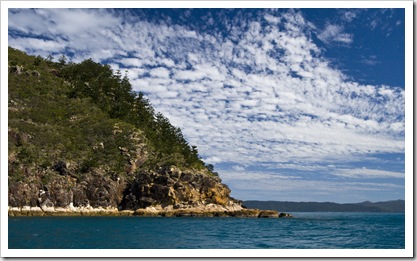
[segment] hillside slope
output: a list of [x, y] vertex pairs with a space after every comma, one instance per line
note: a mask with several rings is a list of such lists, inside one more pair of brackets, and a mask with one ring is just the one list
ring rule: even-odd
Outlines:
[[109, 66], [103, 65], [87, 60], [77, 64], [67, 63], [62, 58], [58, 64], [41, 57], [29, 56], [18, 50], [9, 47], [9, 63], [8, 86], [9, 90], [8, 169], [8, 200], [10, 208], [46, 211], [59, 208], [68, 210], [93, 208], [127, 210], [146, 209], [186, 209], [192, 207], [210, 206], [213, 210], [232, 211], [242, 210], [241, 202], [230, 197], [230, 189], [221, 180], [211, 165], [206, 166], [199, 156], [197, 148], [189, 145], [183, 136], [180, 129], [171, 125], [168, 119], [161, 114], [155, 112], [150, 103], [141, 93], [134, 93], [127, 77], [118, 72], [114, 73]]

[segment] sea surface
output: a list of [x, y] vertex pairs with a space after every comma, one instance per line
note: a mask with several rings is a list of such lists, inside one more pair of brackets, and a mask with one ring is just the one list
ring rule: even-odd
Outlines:
[[171, 218], [161, 217], [8, 217], [8, 231], [9, 249], [200, 249], [299, 249], [341, 249], [345, 248], [358, 249], [405, 249], [405, 217], [403, 213], [370, 213], [298, 212], [293, 214], [296, 218], [286, 219], [235, 218], [229, 217], [223, 218], [175, 217]]

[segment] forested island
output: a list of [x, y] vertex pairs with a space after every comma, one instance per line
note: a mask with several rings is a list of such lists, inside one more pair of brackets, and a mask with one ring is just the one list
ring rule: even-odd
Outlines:
[[300, 202], [278, 201], [261, 201], [250, 200], [242, 202], [244, 205], [250, 208], [268, 209], [292, 212], [374, 212], [397, 213], [405, 213], [405, 200], [396, 200], [380, 202], [373, 202], [367, 201], [359, 203], [347, 203], [343, 204], [330, 202]]
[[243, 208], [241, 201], [230, 197], [230, 189], [221, 180], [212, 165], [205, 163], [198, 154], [197, 147], [189, 144], [178, 127], [173, 126], [165, 116], [155, 111], [150, 102], [139, 92], [134, 92], [127, 76], [118, 71], [114, 72], [109, 66], [97, 63], [90, 59], [77, 63], [68, 62], [63, 54], [56, 63], [52, 57], [31, 56], [9, 46], [8, 53], [9, 63], [8, 84], [9, 97], [8, 102], [8, 203], [10, 216], [29, 215], [125, 215], [160, 216], [212, 216], [279, 217], [278, 211], [273, 211]]

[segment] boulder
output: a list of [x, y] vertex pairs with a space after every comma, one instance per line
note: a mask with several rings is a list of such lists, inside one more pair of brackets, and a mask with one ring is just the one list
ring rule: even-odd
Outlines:
[[66, 175], [67, 173], [67, 167], [65, 162], [63, 161], [58, 161], [55, 165], [54, 163], [53, 169], [59, 173], [61, 175]]
[[16, 66], [11, 66], [9, 70], [10, 73], [14, 73], [15, 74], [20, 75], [22, 74], [24, 70], [23, 66], [15, 65]]
[[40, 208], [44, 211], [54, 211], [54, 207], [55, 207], [54, 203], [49, 199], [46, 199], [46, 200], [40, 203]]
[[282, 213], [279, 214], [279, 218], [292, 218], [293, 216], [291, 214], [282, 212]]
[[261, 210], [259, 214], [258, 213], [258, 218], [278, 218], [279, 216], [278, 212], [274, 210]]
[[59, 70], [54, 69], [50, 69], [50, 71], [49, 72], [53, 75], [57, 77], [60, 77], [60, 74]]
[[29, 70], [30, 75], [36, 77], [40, 77], [41, 75], [38, 71], [34, 70], [30, 71]]

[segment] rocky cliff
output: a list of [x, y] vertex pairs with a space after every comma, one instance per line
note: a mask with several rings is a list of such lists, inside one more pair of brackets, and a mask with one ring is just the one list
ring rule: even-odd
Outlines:
[[175, 167], [171, 167], [157, 171], [140, 172], [132, 182], [127, 182], [117, 177], [109, 177], [99, 171], [95, 171], [80, 180], [69, 175], [53, 175], [45, 186], [38, 178], [42, 179], [44, 174], [32, 175], [28, 173], [31, 178], [26, 182], [9, 182], [9, 216], [37, 216], [50, 215], [54, 216], [69, 215], [113, 215], [126, 216], [130, 215], [147, 216], [203, 216], [208, 217], [212, 216], [223, 217], [227, 216], [238, 217], [253, 217], [257, 218], [280, 217], [277, 211], [250, 209], [243, 208], [240, 201], [230, 197], [230, 189], [216, 176], [211, 176], [206, 173], [200, 173], [184, 172]]
[[49, 173], [49, 180], [45, 185], [42, 181], [48, 173], [44, 173], [28, 170], [26, 181], [11, 182], [9, 178], [9, 205], [15, 212], [22, 210], [27, 211], [31, 209], [48, 213], [57, 212], [78, 212], [90, 210], [98, 209], [109, 212], [129, 210], [139, 210], [135, 214], [156, 215], [183, 210], [193, 211], [197, 213], [210, 212], [230, 212], [242, 210], [241, 202], [230, 197], [230, 190], [217, 176], [211, 176], [204, 172], [194, 173], [187, 171], [183, 172], [174, 166], [156, 171], [140, 171], [133, 180], [129, 182], [116, 176], [112, 177], [97, 169], [79, 179], [70, 175], [61, 175], [57, 173]]

